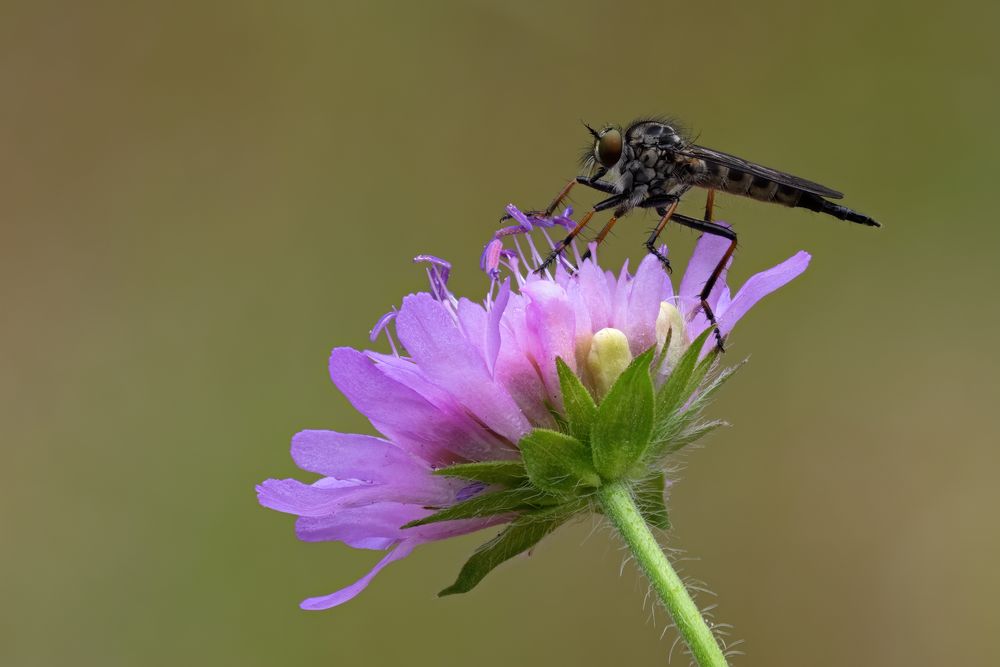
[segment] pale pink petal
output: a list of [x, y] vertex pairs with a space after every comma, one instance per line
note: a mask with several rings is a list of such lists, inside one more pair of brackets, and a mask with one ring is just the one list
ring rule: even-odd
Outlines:
[[489, 371], [493, 374], [499, 353], [501, 342], [500, 324], [511, 294], [510, 279], [506, 278], [500, 286], [497, 295], [490, 308], [486, 334], [486, 360]]
[[516, 444], [532, 427], [509, 394], [493, 379], [480, 352], [465, 339], [443, 305], [425, 293], [407, 296], [396, 320], [396, 329], [400, 340], [428, 379], [447, 390], [487, 426]]
[[772, 268], [757, 274], [748, 279], [725, 309], [720, 308], [721, 312], [717, 314], [720, 327], [724, 334], [728, 334], [739, 319], [754, 305], [765, 296], [779, 289], [804, 272], [808, 266], [812, 256], [805, 251], [800, 251], [782, 263]]
[[430, 466], [425, 462], [418, 459], [389, 441], [371, 436], [356, 434], [347, 434], [323, 430], [306, 430], [295, 435], [292, 440], [291, 451], [293, 460], [301, 469], [340, 479], [360, 480], [378, 483], [396, 483], [403, 479], [418, 478], [430, 475]]
[[533, 357], [548, 391], [549, 400], [553, 406], [561, 407], [562, 403], [555, 361], [556, 357], [561, 357], [575, 371], [575, 316], [565, 290], [552, 282], [540, 281], [524, 287], [523, 292], [529, 299], [526, 311], [526, 322], [534, 344], [528, 351]]
[[623, 331], [628, 338], [632, 355], [638, 355], [657, 343], [655, 325], [665, 290], [664, 284], [667, 280], [666, 274], [658, 259], [650, 254], [641, 263], [633, 280], [629, 294]]
[[366, 575], [354, 583], [334, 593], [324, 596], [308, 598], [300, 602], [300, 607], [305, 610], [323, 610], [337, 606], [353, 598], [365, 589], [371, 581], [384, 567], [393, 562], [404, 558], [410, 554], [419, 543], [414, 541], [403, 541], [387, 555]]

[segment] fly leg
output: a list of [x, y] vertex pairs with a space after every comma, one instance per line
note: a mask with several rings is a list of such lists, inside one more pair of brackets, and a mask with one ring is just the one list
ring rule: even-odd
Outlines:
[[[621, 217], [628, 211], [620, 207], [600, 231], [595, 239], [596, 243], [595, 247], [601, 244]], [[581, 262], [589, 259], [592, 255], [591, 249], [588, 247], [581, 257]]]
[[[572, 189], [577, 182], [577, 178], [568, 182], [544, 210], [540, 211], [528, 211], [526, 212], [529, 217], [551, 217], [552, 213], [556, 210]], [[513, 217], [509, 213], [505, 213], [499, 220], [500, 224]]]
[[574, 179], [568, 182], [559, 193], [541, 213], [541, 217], [550, 217], [568, 195], [577, 181]]
[[[626, 198], [625, 195], [617, 194], [596, 204], [580, 221], [568, 234], [564, 239], [558, 242], [552, 251], [538, 268], [536, 272], [541, 273], [558, 258], [563, 251], [587, 225], [595, 213], [601, 211], [618, 206]], [[609, 232], [610, 228], [605, 227]]]
[[[542, 217], [549, 218], [556, 211], [569, 194], [575, 184], [580, 184], [610, 194], [616, 194], [617, 191], [613, 185], [598, 181], [607, 173], [608, 169], [601, 169], [590, 178], [578, 176], [568, 182], [544, 210], [539, 211], [535, 210], [526, 212], [530, 216]], [[501, 223], [512, 218], [508, 213], [499, 218]]]
[[609, 183], [596, 180], [603, 176], [606, 170], [603, 171], [590, 178], [582, 177], [576, 177], [575, 182], [590, 188], [609, 194], [616, 194], [618, 191], [616, 187]]
[[707, 194], [704, 219], [707, 222], [711, 222], [713, 218], [715, 191], [714, 189], [709, 189]]
[[679, 202], [678, 197], [671, 195], [651, 196], [639, 204], [639, 208], [655, 208], [661, 219], [644, 244], [648, 252], [659, 260], [668, 274], [673, 272], [669, 259], [656, 247], [656, 241], [674, 215]]
[[[615, 198], [614, 196], [619, 194], [616, 187], [608, 183], [597, 181], [606, 173], [607, 169], [603, 169], [594, 176], [589, 178], [581, 177], [576, 177], [576, 182], [580, 184], [605, 193], [614, 195], [607, 200], [601, 202], [596, 206], [601, 206], [607, 202]], [[601, 244], [621, 217], [626, 213], [628, 209], [623, 207], [619, 207], [614, 214], [597, 235], [596, 240], [597, 245]], [[581, 257], [581, 262], [590, 258], [592, 254], [589, 247]], [[619, 200], [625, 199], [624, 195], [620, 195]]]
[[[615, 213], [601, 230], [596, 237], [596, 246], [599, 246], [617, 222], [620, 217]], [[591, 258], [592, 254], [591, 249], [588, 247], [581, 257], [581, 262]]]
[[737, 235], [731, 228], [706, 220], [699, 220], [676, 213], [673, 218], [677, 223], [699, 231], [728, 239], [730, 244], [717, 265], [713, 270], [699, 295], [700, 305], [714, 330], [717, 345], [720, 351], [725, 351], [724, 342], [716, 317], [708, 302], [708, 298], [727, 264], [732, 257], [737, 245]]

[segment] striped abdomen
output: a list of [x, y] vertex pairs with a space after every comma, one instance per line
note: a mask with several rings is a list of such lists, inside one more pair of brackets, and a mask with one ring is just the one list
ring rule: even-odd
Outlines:
[[700, 187], [716, 190], [761, 201], [781, 204], [792, 208], [797, 205], [804, 193], [801, 189], [741, 170], [707, 161], [703, 161], [704, 171], [696, 183]]
[[[840, 193], [803, 179], [761, 168], [762, 171], [770, 171], [785, 182], [772, 179], [765, 176], [707, 160], [700, 160], [704, 166], [704, 170], [695, 182], [698, 186], [754, 199], [760, 201], [779, 204], [790, 207], [799, 207], [832, 216], [836, 218], [869, 226], [882, 226], [871, 217], [830, 201], [819, 193], [839, 198]], [[794, 186], [788, 181], [802, 183], [803, 187]]]

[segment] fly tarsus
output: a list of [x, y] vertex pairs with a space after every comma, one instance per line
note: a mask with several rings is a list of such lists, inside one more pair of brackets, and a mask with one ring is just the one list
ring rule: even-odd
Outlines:
[[720, 327], [714, 313], [705, 297], [703, 296], [700, 301], [700, 305], [706, 316], [712, 328], [716, 340], [716, 344], [720, 352], [725, 352], [724, 337], [722, 336]]
[[655, 237], [652, 237], [646, 241], [644, 245], [648, 252], [659, 260], [667, 274], [672, 274], [672, 269], [671, 264], [668, 258], [655, 247]]

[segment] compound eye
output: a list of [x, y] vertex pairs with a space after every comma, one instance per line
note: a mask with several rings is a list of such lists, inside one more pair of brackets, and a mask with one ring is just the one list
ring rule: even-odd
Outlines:
[[597, 149], [597, 156], [600, 163], [606, 168], [611, 168], [619, 161], [622, 151], [622, 135], [617, 129], [609, 129], [604, 132], [598, 142]]

